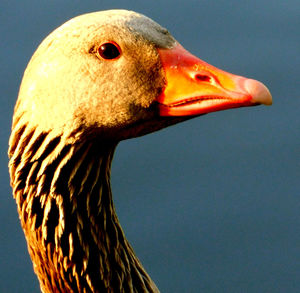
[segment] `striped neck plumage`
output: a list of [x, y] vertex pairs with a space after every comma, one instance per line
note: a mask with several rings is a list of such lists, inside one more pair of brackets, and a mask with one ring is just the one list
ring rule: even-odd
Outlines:
[[29, 130], [24, 126], [13, 132], [10, 142], [10, 170], [14, 195], [17, 202], [19, 214], [28, 245], [30, 255], [43, 292], [158, 292], [157, 288], [143, 268], [125, 237], [116, 215], [112, 199], [110, 184], [110, 173], [111, 163], [116, 143], [101, 143], [101, 141], [71, 140], [66, 140], [61, 136], [54, 136], [49, 133], [41, 133], [36, 130]]

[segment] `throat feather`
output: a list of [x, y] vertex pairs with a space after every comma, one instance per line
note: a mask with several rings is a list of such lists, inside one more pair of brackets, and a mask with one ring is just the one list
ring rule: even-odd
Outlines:
[[[125, 237], [116, 215], [112, 199], [110, 184], [110, 167], [116, 143], [104, 143], [93, 141], [81, 143], [68, 144], [64, 138], [58, 136], [52, 137], [50, 133], [37, 134], [37, 129], [28, 134], [23, 126], [22, 131], [12, 132], [20, 138], [13, 138], [10, 150], [10, 169], [14, 193], [18, 206], [22, 226], [26, 237], [31, 258], [43, 292], [158, 292], [156, 287], [143, 268]], [[17, 152], [22, 149], [22, 153]]]

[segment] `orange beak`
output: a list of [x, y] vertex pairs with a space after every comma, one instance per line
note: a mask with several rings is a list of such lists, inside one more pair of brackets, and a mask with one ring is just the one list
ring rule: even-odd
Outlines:
[[173, 49], [158, 49], [163, 68], [165, 72], [166, 80], [166, 85], [162, 93], [157, 99], [159, 106], [159, 112], [161, 116], [185, 116], [198, 115], [232, 108], [262, 104], [268, 105], [272, 105], [272, 98], [270, 92], [263, 84], [258, 81], [231, 74], [221, 70], [201, 60], [188, 52], [178, 43]]

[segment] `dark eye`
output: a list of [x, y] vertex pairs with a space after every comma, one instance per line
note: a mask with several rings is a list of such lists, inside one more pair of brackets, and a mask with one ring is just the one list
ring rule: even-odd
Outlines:
[[113, 43], [108, 42], [101, 45], [100, 46], [98, 49], [98, 54], [104, 59], [109, 59], [109, 60], [118, 58], [119, 57], [121, 53], [120, 54], [120, 49], [118, 45]]

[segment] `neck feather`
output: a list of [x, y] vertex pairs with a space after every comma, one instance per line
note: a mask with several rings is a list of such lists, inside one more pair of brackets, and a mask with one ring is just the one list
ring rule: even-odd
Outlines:
[[113, 154], [117, 143], [111, 142], [107, 143], [91, 141], [82, 143], [78, 140], [71, 142], [62, 137], [27, 129], [29, 127], [21, 127], [12, 133], [9, 149], [11, 182], [21, 222], [26, 238], [30, 255], [43, 292], [158, 292], [157, 288], [145, 271], [134, 253], [123, 232], [114, 209], [110, 185], [110, 170]]

